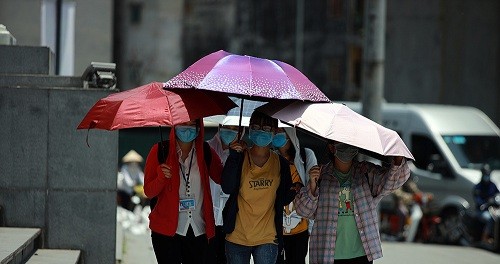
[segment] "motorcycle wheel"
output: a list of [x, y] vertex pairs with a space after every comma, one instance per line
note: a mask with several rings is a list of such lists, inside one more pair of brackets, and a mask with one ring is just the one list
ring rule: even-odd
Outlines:
[[449, 244], [459, 244], [464, 237], [465, 232], [460, 212], [454, 208], [448, 208], [443, 211], [441, 217], [440, 229], [440, 233], [443, 239], [437, 239]]

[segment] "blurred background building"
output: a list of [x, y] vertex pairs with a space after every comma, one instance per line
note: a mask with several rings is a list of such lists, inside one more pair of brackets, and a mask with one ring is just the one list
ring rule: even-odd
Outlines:
[[[359, 100], [361, 93], [361, 74], [363, 47], [364, 0], [282, 1], [248, 0], [85, 0], [3, 0], [0, 4], [0, 20], [16, 38], [18, 45], [38, 45], [51, 47], [57, 58], [56, 75], [80, 75], [91, 61], [116, 62], [117, 68], [118, 88], [124, 90], [152, 81], [166, 81], [200, 58], [212, 52], [222, 49], [235, 53], [282, 60], [297, 67], [333, 100]], [[500, 33], [500, 2], [495, 0], [474, 1], [428, 0], [421, 1], [401, 0], [388, 0], [386, 20], [385, 78], [384, 97], [389, 102], [469, 105], [482, 109], [500, 126]]]

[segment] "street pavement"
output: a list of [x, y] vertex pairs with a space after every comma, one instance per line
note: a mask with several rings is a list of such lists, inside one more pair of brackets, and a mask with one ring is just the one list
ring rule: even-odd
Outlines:
[[123, 250], [123, 254], [121, 263], [126, 264], [136, 264], [140, 263], [149, 264], [157, 264], [155, 256], [151, 242], [150, 234], [135, 234], [127, 230], [124, 235], [125, 235], [125, 241]]
[[[374, 262], [376, 264], [419, 264], [423, 263], [430, 264], [469, 264], [473, 263], [480, 264], [500, 264], [500, 254], [493, 253], [480, 249], [467, 247], [423, 244], [398, 242], [382, 242], [384, 257]], [[125, 246], [122, 263], [126, 264], [145, 263], [157, 264], [152, 247], [150, 236], [146, 234], [137, 235], [130, 232], [125, 232]]]
[[146, 263], [157, 264], [151, 241], [148, 216], [150, 211], [149, 207], [141, 208], [137, 206], [133, 213], [120, 207], [117, 207], [117, 263], [129, 264]]
[[[469, 247], [428, 244], [397, 242], [383, 242], [382, 244], [384, 257], [373, 262], [376, 264], [419, 264], [423, 263], [430, 264], [447, 264], [451, 263], [456, 264], [500, 264], [500, 254], [491, 252], [481, 249]], [[132, 213], [126, 212], [119, 209], [117, 215], [117, 225], [123, 229], [123, 244], [121, 260], [116, 263], [130, 264], [145, 263], [157, 264], [151, 242], [150, 231], [147, 227], [147, 221], [143, 218], [149, 213], [148, 211]]]
[[491, 252], [481, 249], [469, 247], [428, 244], [397, 242], [383, 242], [382, 244], [384, 257], [374, 262], [377, 264], [419, 264], [423, 263], [430, 264], [473, 264], [500, 264], [500, 254]]

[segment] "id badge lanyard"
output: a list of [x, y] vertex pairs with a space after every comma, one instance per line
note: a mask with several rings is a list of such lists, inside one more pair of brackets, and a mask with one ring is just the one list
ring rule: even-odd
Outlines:
[[185, 198], [181, 198], [180, 201], [179, 207], [179, 211], [189, 211], [194, 210], [196, 206], [195, 203], [194, 197], [191, 197], [190, 188], [190, 176], [194, 154], [194, 151], [193, 151], [190, 158], [189, 167], [186, 174], [184, 171], [182, 164], [179, 162], [180, 169], [184, 180], [185, 180], [185, 190], [187, 197]]

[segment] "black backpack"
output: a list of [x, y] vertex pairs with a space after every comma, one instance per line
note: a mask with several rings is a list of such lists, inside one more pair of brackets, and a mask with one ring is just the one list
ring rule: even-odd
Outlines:
[[[169, 142], [170, 141], [166, 140], [165, 141], [161, 141], [157, 143], [158, 147], [157, 157], [158, 161], [160, 164], [164, 162], [168, 156], [169, 150]], [[204, 153], [204, 158], [207, 168], [210, 168], [210, 166], [212, 159], [211, 147], [208, 143], [204, 141], [203, 143]], [[150, 199], [150, 206], [151, 210], [153, 210], [157, 202], [157, 197], [154, 197]]]

